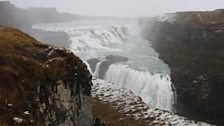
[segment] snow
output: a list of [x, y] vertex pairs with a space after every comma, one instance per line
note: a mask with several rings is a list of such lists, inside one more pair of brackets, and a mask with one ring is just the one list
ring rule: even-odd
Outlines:
[[96, 97], [100, 100], [104, 102], [113, 106], [118, 111], [125, 114], [135, 118], [135, 119], [140, 121], [144, 121], [150, 125], [148, 126], [155, 125], [159, 126], [161, 125], [166, 126], [170, 125], [175, 126], [210, 126], [212, 125], [203, 122], [199, 122], [191, 120], [185, 117], [180, 116], [168, 111], [157, 109], [150, 109], [150, 107], [142, 101], [141, 97], [137, 96], [131, 91], [130, 90], [125, 88], [121, 88], [118, 86], [114, 84], [108, 82], [106, 81], [95, 78], [91, 81], [93, 82], [92, 91], [92, 97]]
[[29, 115], [30, 114], [29, 111], [25, 111], [24, 113], [25, 115]]
[[13, 104], [8, 103], [7, 106], [9, 107], [13, 107]]
[[162, 22], [168, 22], [172, 24], [172, 23], [176, 21], [176, 15], [174, 14], [165, 14], [158, 16], [157, 21]]
[[13, 119], [16, 123], [21, 124], [23, 121], [24, 120], [18, 117], [14, 117]]

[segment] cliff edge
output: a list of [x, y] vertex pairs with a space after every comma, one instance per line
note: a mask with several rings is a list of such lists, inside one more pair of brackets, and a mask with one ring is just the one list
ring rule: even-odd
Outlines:
[[189, 117], [219, 124], [224, 124], [223, 120], [224, 114], [224, 49], [223, 51], [224, 43], [224, 10], [220, 10], [201, 12], [181, 12], [159, 16], [148, 21], [144, 33], [145, 37], [150, 40], [155, 50], [160, 54], [160, 58], [166, 62], [171, 67], [171, 76], [177, 95], [177, 112]]
[[0, 27], [0, 113], [0, 125], [32, 125], [36, 126], [51, 125], [75, 125], [90, 126], [92, 121], [91, 98], [90, 94], [92, 82], [91, 81], [91, 76], [85, 64], [77, 57], [72, 53], [64, 49], [57, 48], [44, 44], [39, 43], [34, 39], [18, 30], [6, 27]]

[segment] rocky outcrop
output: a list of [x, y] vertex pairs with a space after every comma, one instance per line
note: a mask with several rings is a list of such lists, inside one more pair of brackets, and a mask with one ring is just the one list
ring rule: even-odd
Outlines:
[[28, 125], [41, 126], [46, 125], [50, 126], [63, 125], [71, 125], [90, 126], [92, 122], [92, 116], [90, 91], [92, 83], [91, 80], [91, 76], [85, 64], [77, 57], [72, 53], [64, 49], [57, 48], [37, 42], [36, 40], [21, 32], [15, 29], [4, 27], [0, 27], [0, 113], [0, 125], [17, 125], [22, 126]]
[[106, 124], [104, 120], [103, 120], [100, 116], [96, 118], [93, 123], [93, 126], [106, 126]]
[[98, 73], [95, 73], [97, 77], [103, 79], [107, 71], [111, 64], [113, 64], [119, 62], [124, 62], [128, 61], [128, 58], [122, 56], [116, 55], [109, 55], [105, 57], [104, 61], [100, 61], [99, 59], [94, 58], [87, 60], [87, 62], [90, 66], [91, 71], [94, 72], [96, 71]]
[[171, 67], [171, 75], [172, 81], [175, 86], [177, 95], [177, 111], [180, 113], [189, 117], [200, 119], [217, 123], [224, 124], [223, 120], [224, 114], [224, 68], [224, 49], [223, 51], [224, 43], [224, 10], [217, 10], [209, 12], [180, 12], [173, 14], [167, 14], [156, 18], [148, 22], [148, 26], [152, 28], [150, 30], [146, 28], [144, 35], [151, 41], [152, 45], [159, 54], [161, 59], [165, 61]]

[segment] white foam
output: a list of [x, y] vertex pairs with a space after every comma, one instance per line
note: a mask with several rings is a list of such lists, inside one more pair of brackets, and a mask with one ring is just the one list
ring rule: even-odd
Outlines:
[[107, 46], [113, 43], [118, 43], [122, 42], [122, 39], [125, 39], [127, 34], [127, 29], [123, 26], [115, 26], [111, 25], [113, 26], [102, 27], [80, 28], [71, 30], [68, 32], [67, 30], [67, 32], [71, 37], [71, 43], [72, 41], [71, 48], [73, 50], [82, 50], [99, 49], [106, 49], [106, 45]]
[[99, 68], [100, 70], [100, 66], [102, 62], [98, 62], [96, 65], [95, 71], [94, 71], [93, 75], [97, 77], [98, 75], [99, 77], [99, 70], [100, 72]]
[[45, 31], [62, 31], [67, 33], [70, 37], [71, 44], [70, 49], [74, 51], [86, 51], [92, 49], [107, 49], [106, 46], [113, 43], [119, 43], [123, 41], [125, 39], [127, 39], [128, 28], [125, 26], [120, 25], [100, 26], [93, 26], [89, 27], [83, 26], [69, 27], [43, 26], [39, 25], [41, 26], [34, 26], [35, 29], [41, 29]]

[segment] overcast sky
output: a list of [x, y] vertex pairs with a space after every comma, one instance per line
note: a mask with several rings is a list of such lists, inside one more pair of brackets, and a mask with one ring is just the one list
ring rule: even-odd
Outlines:
[[171, 12], [179, 11], [196, 10], [213, 10], [219, 8], [224, 8], [224, 0], [9, 0], [17, 6], [25, 8], [30, 7], [55, 7], [61, 12], [69, 12], [79, 14], [89, 15], [104, 16], [152, 16], [164, 13]]

